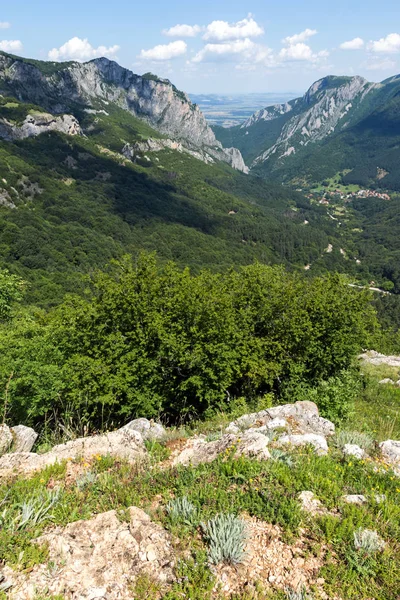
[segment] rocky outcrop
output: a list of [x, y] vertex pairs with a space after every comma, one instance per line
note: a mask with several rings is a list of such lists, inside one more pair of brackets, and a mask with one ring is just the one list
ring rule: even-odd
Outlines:
[[248, 128], [262, 121], [271, 121], [278, 118], [283, 116], [291, 112], [296, 105], [302, 100], [297, 99], [292, 101], [281, 104], [277, 104], [261, 109], [257, 111], [246, 120], [242, 123], [241, 128], [244, 129]]
[[306, 401], [290, 404], [278, 406], [256, 413], [245, 415], [229, 424], [226, 430], [229, 433], [238, 433], [244, 430], [255, 427], [260, 428], [275, 429], [281, 427], [288, 429], [289, 433], [300, 434], [315, 434], [325, 436], [333, 435], [335, 431], [335, 426], [331, 421], [319, 416], [318, 406], [315, 403]]
[[38, 65], [3, 54], [0, 57], [0, 93], [4, 87], [6, 92], [11, 89], [14, 95], [21, 100], [39, 105], [56, 114], [69, 112], [71, 105], [80, 105], [87, 111], [102, 110], [112, 103], [145, 121], [156, 130], [178, 141], [182, 141], [191, 148], [201, 149], [212, 155], [217, 152], [218, 158], [238, 169], [245, 170], [244, 163], [239, 151], [234, 149], [225, 150], [215, 136], [198, 106], [192, 103], [186, 94], [180, 91], [167, 79], [161, 79], [149, 74], [142, 77], [106, 58], [99, 58], [86, 63], [71, 62], [59, 65], [50, 75]]
[[199, 437], [190, 439], [183, 449], [172, 461], [172, 465], [182, 465], [186, 466], [191, 465], [195, 466], [202, 463], [207, 463], [211, 462], [224, 453], [232, 454], [236, 457], [243, 456], [252, 457], [261, 460], [265, 460], [271, 457], [267, 447], [268, 443], [268, 438], [261, 433], [254, 431], [247, 431], [241, 436], [230, 434], [225, 434], [221, 439], [214, 441], [208, 443], [204, 437]]
[[[171, 537], [159, 524], [153, 523], [148, 515], [142, 510], [132, 506], [128, 512], [129, 522], [121, 522], [115, 510], [100, 514], [89, 520], [72, 523], [63, 528], [58, 528], [35, 540], [38, 545], [47, 544], [49, 551], [49, 560], [46, 564], [33, 567], [29, 574], [19, 573], [8, 568], [3, 569], [3, 575], [9, 586], [8, 592], [10, 600], [32, 600], [42, 594], [47, 597], [60, 594], [64, 597], [77, 600], [119, 600], [123, 598], [132, 598], [132, 592], [138, 576], [146, 576], [152, 581], [164, 584], [174, 581], [173, 566], [173, 549]], [[51, 576], [49, 576], [49, 565], [51, 565]]]
[[60, 116], [55, 116], [45, 113], [34, 113], [27, 116], [20, 127], [4, 119], [0, 119], [0, 138], [9, 141], [16, 141], [25, 139], [31, 137], [35, 137], [41, 134], [54, 131], [70, 135], [82, 135], [82, 131], [79, 122], [74, 116], [65, 114]]
[[197, 149], [193, 146], [189, 147], [188, 142], [184, 143], [168, 139], [157, 139], [149, 138], [148, 140], [125, 145], [122, 150], [122, 154], [128, 159], [135, 160], [145, 153], [153, 152], [157, 152], [168, 149], [188, 154], [197, 159], [208, 164], [212, 164], [216, 160], [230, 164], [235, 169], [246, 173], [250, 172], [248, 168], [245, 164], [240, 152], [235, 148], [209, 147], [205, 147], [205, 149]]
[[28, 452], [18, 452], [6, 454], [0, 458], [0, 478], [12, 475], [14, 473], [31, 473], [64, 460], [80, 458], [88, 460], [96, 456], [111, 456], [124, 459], [133, 462], [139, 460], [146, 455], [146, 451], [141, 434], [137, 431], [131, 430], [120, 430], [113, 432], [96, 436], [77, 439], [54, 447], [51, 451], [41, 455]]
[[281, 436], [276, 442], [278, 446], [295, 447], [302, 446], [306, 446], [310, 445], [314, 447], [315, 451], [318, 455], [326, 455], [328, 452], [328, 447], [326, 439], [321, 435], [314, 434], [308, 433], [309, 434], [287, 435]]

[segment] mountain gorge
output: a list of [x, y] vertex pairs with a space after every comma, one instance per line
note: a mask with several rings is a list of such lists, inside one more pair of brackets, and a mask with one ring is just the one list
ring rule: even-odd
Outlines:
[[283, 263], [298, 269], [322, 256], [324, 250], [336, 237], [336, 226], [324, 218], [323, 212], [298, 193], [277, 184], [253, 178], [230, 166], [237, 161], [242, 162], [240, 152], [233, 148], [224, 148], [215, 138], [199, 109], [171, 84], [152, 75], [138, 76], [105, 59], [96, 60], [89, 63], [44, 63], [1, 54], [0, 62], [0, 265], [23, 277], [29, 283], [27, 299], [37, 304], [57, 304], [66, 292], [83, 292], [87, 275], [126, 253], [136, 253], [143, 249], [158, 252], [163, 261], [171, 259], [196, 269], [206, 266], [216, 270], [232, 265], [248, 264], [257, 259], [265, 263]]

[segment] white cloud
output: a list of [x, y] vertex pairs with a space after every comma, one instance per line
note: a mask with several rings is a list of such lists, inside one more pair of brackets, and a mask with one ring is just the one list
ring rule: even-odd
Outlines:
[[0, 29], [9, 29], [11, 26], [12, 25], [8, 22], [0, 22]]
[[393, 71], [396, 67], [396, 62], [388, 58], [386, 58], [382, 60], [373, 60], [369, 62], [365, 63], [364, 67], [368, 70], [373, 71], [387, 71], [391, 70]]
[[385, 53], [387, 54], [400, 52], [400, 34], [396, 33], [392, 33], [383, 38], [376, 41], [371, 41], [369, 45], [369, 49], [377, 53]]
[[282, 41], [283, 44], [288, 45], [296, 45], [300, 43], [304, 42], [310, 38], [311, 37], [317, 34], [317, 30], [313, 30], [308, 28], [301, 33], [286, 37]]
[[312, 60], [313, 54], [311, 47], [303, 43], [297, 43], [284, 48], [280, 51], [279, 55], [282, 60], [298, 60], [303, 61]]
[[203, 28], [197, 25], [192, 26], [184, 24], [178, 24], [168, 29], [164, 29], [162, 33], [167, 36], [172, 37], [195, 37], [201, 32]]
[[184, 55], [187, 51], [187, 45], [183, 40], [179, 40], [165, 45], [158, 45], [148, 50], [142, 50], [140, 54], [139, 58], [147, 60], [163, 61], [178, 57]]
[[193, 59], [193, 62], [197, 63], [202, 62], [206, 59], [212, 59], [223, 57], [231, 57], [234, 55], [244, 54], [252, 51], [255, 45], [250, 39], [246, 39], [242, 40], [234, 40], [234, 41], [221, 44], [206, 44], [203, 49], [198, 52]]
[[343, 42], [345, 43], [340, 44], [340, 49], [345, 50], [358, 50], [363, 49], [364, 45], [365, 44], [363, 39], [359, 37], [357, 37], [349, 41]]
[[14, 52], [18, 52], [22, 51], [23, 47], [22, 41], [18, 40], [2, 40], [4, 41], [0, 41], [0, 49], [1, 51], [13, 53]]
[[263, 34], [264, 32], [263, 28], [255, 21], [251, 15], [248, 15], [248, 17], [235, 23], [231, 24], [226, 21], [222, 21], [218, 20], [211, 23], [206, 27], [206, 31], [203, 37], [204, 40], [212, 42], [220, 42], [257, 37]]
[[53, 48], [48, 54], [49, 59], [54, 61], [69, 60], [75, 60], [80, 62], [103, 56], [113, 59], [120, 48], [117, 44], [111, 47], [101, 46], [94, 48], [88, 41], [88, 39], [82, 39], [75, 37], [68, 41], [59, 48]]

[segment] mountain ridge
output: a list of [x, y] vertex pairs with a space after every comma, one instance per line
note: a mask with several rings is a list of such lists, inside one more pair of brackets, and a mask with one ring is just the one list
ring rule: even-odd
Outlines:
[[170, 81], [148, 74], [140, 76], [104, 57], [85, 62], [50, 63], [16, 57], [2, 52], [0, 56], [0, 93], [13, 93], [19, 100], [40, 105], [53, 114], [67, 113], [82, 110], [106, 110], [107, 104], [111, 102], [142, 120], [162, 134], [187, 144], [190, 149], [203, 149], [216, 159], [226, 162], [236, 169], [246, 172], [246, 167], [239, 152], [223, 148], [215, 136], [197, 105], [193, 104], [185, 93], [178, 90]]

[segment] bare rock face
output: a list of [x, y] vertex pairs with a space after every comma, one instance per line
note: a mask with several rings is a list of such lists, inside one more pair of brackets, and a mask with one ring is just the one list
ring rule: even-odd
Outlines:
[[14, 472], [31, 473], [63, 460], [80, 458], [89, 459], [95, 456], [104, 456], [108, 455], [134, 462], [145, 456], [146, 452], [141, 434], [137, 431], [121, 430], [116, 432], [90, 437], [77, 439], [54, 447], [51, 451], [41, 455], [25, 452], [19, 452], [7, 454], [0, 458], [0, 478], [10, 475]]
[[11, 445], [13, 440], [13, 437], [10, 428], [6, 425], [1, 425], [0, 428], [0, 456], [6, 452], [7, 452]]
[[285, 422], [283, 426], [287, 428], [291, 433], [300, 434], [315, 434], [325, 436], [333, 435], [335, 431], [335, 426], [331, 421], [319, 416], [318, 408], [314, 402], [304, 401], [293, 404], [278, 406], [256, 413], [245, 415], [230, 424], [226, 430], [229, 433], [234, 433], [256, 427], [269, 426], [272, 422], [276, 423], [278, 419]]
[[166, 436], [166, 431], [164, 427], [160, 424], [149, 420], [144, 418], [140, 418], [132, 421], [123, 427], [120, 431], [134, 431], [139, 432], [144, 440], [163, 440]]
[[207, 463], [211, 462], [226, 451], [231, 452], [235, 457], [242, 456], [253, 457], [259, 460], [265, 460], [271, 457], [267, 447], [268, 443], [268, 439], [264, 434], [254, 431], [247, 431], [240, 436], [232, 434], [226, 434], [219, 440], [208, 442], [202, 437], [190, 439], [185, 447], [173, 460], [173, 465], [191, 465], [195, 466], [202, 463]]
[[[138, 575], [147, 575], [156, 582], [164, 583], [173, 582], [173, 549], [171, 537], [160, 525], [153, 523], [145, 512], [132, 506], [129, 510], [129, 522], [120, 522], [115, 511], [100, 514], [88, 521], [79, 521], [57, 529], [37, 539], [36, 544], [47, 544], [49, 549], [49, 563], [45, 565], [35, 566], [28, 575], [6, 569], [5, 577], [12, 585], [9, 591], [10, 600], [33, 600], [38, 594], [51, 595], [60, 594], [68, 600], [94, 600], [95, 598], [107, 600], [126, 600], [132, 597], [132, 588]], [[48, 564], [53, 564], [50, 577]]]
[[31, 428], [23, 425], [17, 425], [19, 426], [12, 427], [11, 430], [13, 438], [12, 451], [15, 452], [30, 452], [39, 435]]
[[150, 126], [177, 141], [181, 141], [193, 148], [205, 150], [209, 155], [218, 154], [218, 160], [222, 160], [241, 170], [247, 170], [239, 151], [235, 149], [225, 150], [215, 136], [198, 106], [192, 103], [187, 95], [179, 90], [167, 80], [149, 74], [142, 77], [106, 58], [99, 58], [83, 64], [75, 62], [59, 65], [55, 73], [48, 75], [43, 72], [35, 65], [11, 56], [0, 55], [0, 93], [2, 82], [12, 88], [17, 97], [24, 101], [41, 105], [53, 113], [67, 113], [71, 104], [80, 105], [90, 112], [99, 107], [99, 103], [103, 108], [112, 103], [147, 122]]
[[78, 121], [74, 116], [66, 114], [59, 116], [55, 116], [45, 113], [35, 113], [27, 116], [21, 126], [14, 125], [5, 119], [0, 119], [0, 138], [9, 141], [13, 141], [22, 140], [31, 137], [35, 137], [43, 133], [54, 131], [70, 135], [83, 135]]
[[[295, 113], [283, 125], [277, 141], [255, 159], [252, 166], [265, 162], [272, 157], [283, 159], [297, 152], [308, 145], [322, 140], [347, 126], [352, 114], [352, 109], [377, 87], [377, 84], [370, 83], [361, 77], [347, 77], [342, 82], [339, 78], [326, 77], [314, 83], [303, 97], [289, 103], [289, 107], [286, 111]], [[272, 119], [280, 117], [283, 110], [269, 111], [267, 115], [260, 115], [258, 120]]]

